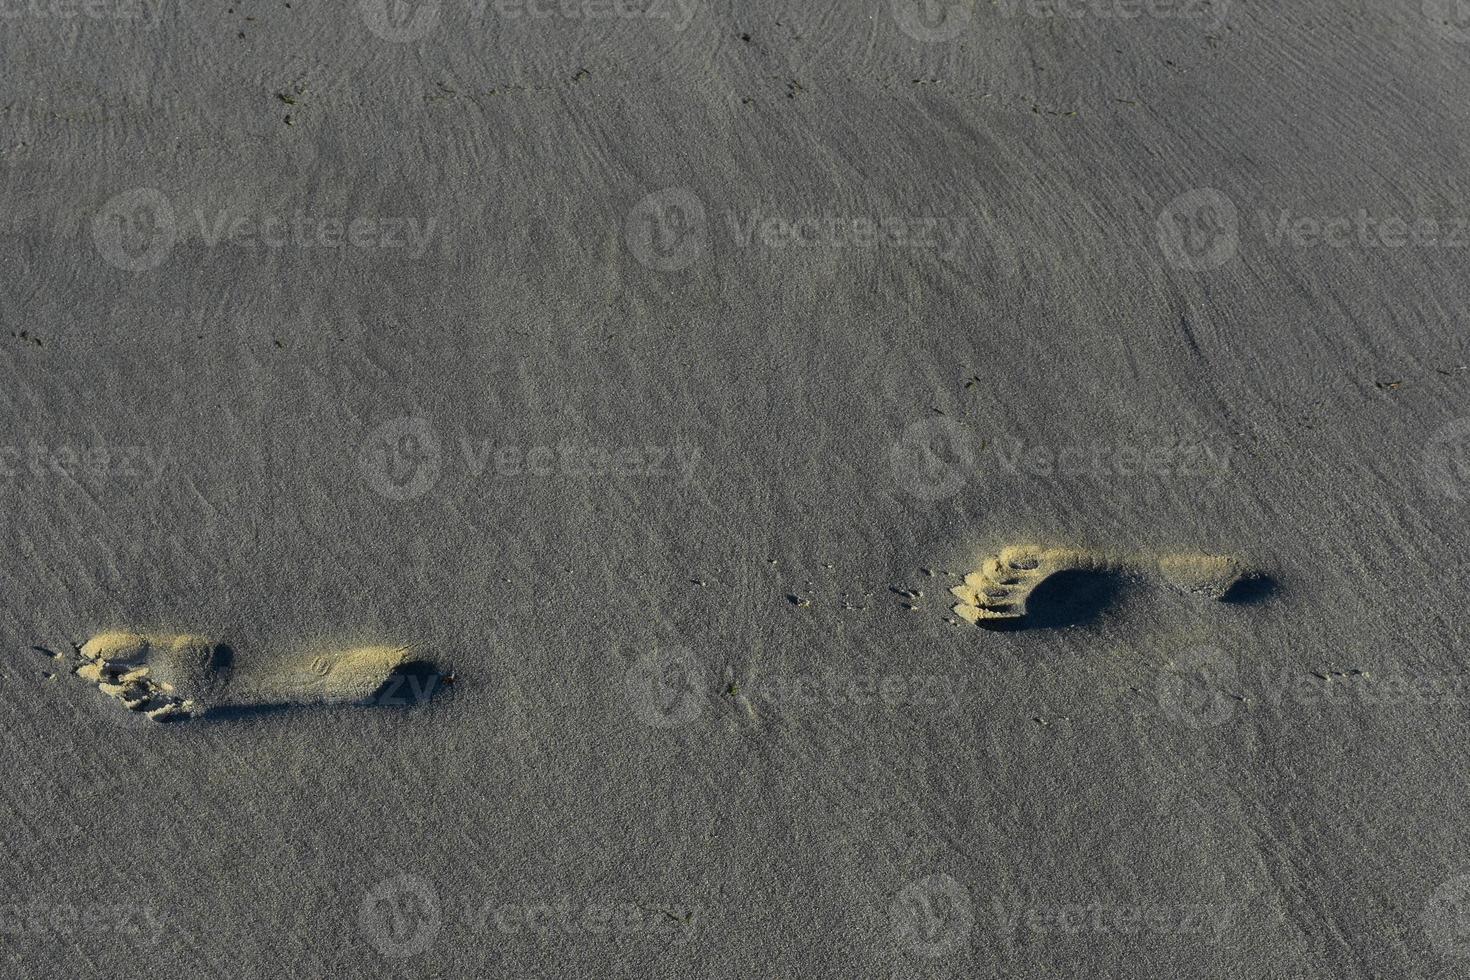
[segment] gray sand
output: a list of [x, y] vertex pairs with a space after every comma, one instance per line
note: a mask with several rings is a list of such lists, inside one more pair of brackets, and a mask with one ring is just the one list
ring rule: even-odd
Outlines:
[[[903, 3], [672, 3], [647, 16], [604, 17], [611, 4], [438, 6], [117, 3], [8, 8], [0, 32], [3, 71], [0, 398], [8, 508], [0, 571], [6, 872], [0, 876], [0, 974], [19, 977], [499, 976], [1438, 977], [1470, 970], [1470, 759], [1464, 665], [1470, 466], [1467, 189], [1470, 33], [1447, 5], [1326, 0], [1080, 9], [1077, 20], [1006, 0], [925, 22]], [[160, 725], [125, 710], [42, 655], [110, 628], [205, 634], [266, 675], [328, 651], [385, 643], [433, 651], [455, 683], [374, 706], [286, 708]], [[1237, 601], [1204, 601], [1129, 575], [1061, 582], [1029, 628], [992, 632], [952, 621], [950, 586], [1014, 543], [1119, 554], [1229, 554], [1269, 574]]]

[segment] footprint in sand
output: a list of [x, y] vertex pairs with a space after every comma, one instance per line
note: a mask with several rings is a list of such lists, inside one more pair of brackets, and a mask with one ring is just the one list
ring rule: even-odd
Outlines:
[[1011, 546], [985, 561], [980, 569], [966, 576], [964, 583], [949, 590], [960, 601], [952, 607], [956, 615], [973, 624], [987, 626], [1019, 625], [1028, 613], [1027, 602], [1043, 582], [1065, 572], [1156, 575], [1183, 592], [1220, 600], [1251, 574], [1236, 558], [1198, 554], [1171, 555], [1160, 557], [1114, 557], [1076, 549]]
[[317, 657], [298, 668], [257, 674], [237, 671], [231, 647], [210, 638], [194, 635], [109, 632], [97, 635], [77, 649], [73, 673], [131, 709], [157, 721], [181, 720], [218, 710], [320, 704], [405, 703], [385, 695], [407, 682], [421, 698], [445, 677], [433, 665], [407, 647], [379, 646], [363, 647]]

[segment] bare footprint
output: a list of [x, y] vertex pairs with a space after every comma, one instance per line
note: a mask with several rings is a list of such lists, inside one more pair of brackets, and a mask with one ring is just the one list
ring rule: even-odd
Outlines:
[[1043, 582], [1061, 572], [1087, 572], [1133, 574], [1155, 574], [1179, 590], [1220, 600], [1247, 572], [1236, 558], [1206, 555], [1171, 555], [1160, 558], [1110, 556], [1076, 549], [1043, 548], [1036, 546], [1011, 546], [984, 562], [979, 570], [966, 576], [962, 584], [949, 590], [960, 601], [951, 608], [961, 618], [975, 625], [999, 625], [1018, 622], [1027, 616], [1027, 601]]
[[181, 720], [216, 710], [314, 704], [359, 704], [374, 700], [383, 689], [417, 668], [426, 668], [430, 677], [439, 678], [432, 665], [406, 647], [380, 646], [363, 647], [317, 657], [299, 669], [253, 674], [236, 670], [232, 648], [211, 638], [195, 635], [107, 632], [95, 636], [77, 650], [78, 661], [73, 673], [131, 709], [158, 721]]

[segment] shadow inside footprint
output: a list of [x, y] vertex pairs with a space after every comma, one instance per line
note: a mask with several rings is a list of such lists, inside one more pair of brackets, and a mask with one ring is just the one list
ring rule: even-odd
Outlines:
[[1243, 577], [1234, 583], [1220, 600], [1235, 605], [1255, 605], [1265, 602], [1279, 591], [1279, 582], [1269, 575], [1261, 574]]
[[452, 675], [446, 674], [440, 666], [429, 660], [412, 660], [402, 664], [393, 671], [373, 695], [369, 703], [376, 706], [403, 707], [426, 703], [443, 692], [453, 682]]
[[1056, 629], [1089, 624], [1099, 619], [1103, 611], [1116, 599], [1122, 588], [1122, 577], [1116, 573], [1094, 570], [1075, 569], [1061, 571], [1049, 576], [1038, 585], [1026, 600], [1026, 615], [1018, 619], [981, 619], [975, 625], [996, 632], [1004, 632], [1035, 629]]
[[233, 669], [236, 661], [236, 655], [233, 647], [225, 643], [215, 643], [210, 651], [210, 658], [206, 664], [205, 669], [220, 672], [227, 672]]

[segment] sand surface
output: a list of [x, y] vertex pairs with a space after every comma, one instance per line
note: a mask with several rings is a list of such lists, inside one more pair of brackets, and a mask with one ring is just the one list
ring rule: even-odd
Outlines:
[[[0, 469], [7, 492], [0, 585], [5, 870], [0, 876], [0, 975], [19, 977], [505, 976], [1442, 977], [1470, 971], [1470, 686], [1463, 667], [1470, 503], [1469, 23], [1435, 0], [1109, 5], [1000, 3], [806, 2], [287, 4], [283, 2], [6, 7], [1, 32]], [[108, 630], [218, 638], [234, 651], [234, 673], [275, 679], [356, 648], [427, 651], [443, 679], [356, 705], [287, 703], [160, 724], [102, 694], [51, 657]], [[955, 617], [951, 587], [1015, 545], [1115, 556], [1225, 555], [1260, 573], [1245, 593], [1218, 602], [1126, 568], [1038, 585], [1021, 629], [983, 630]]]

